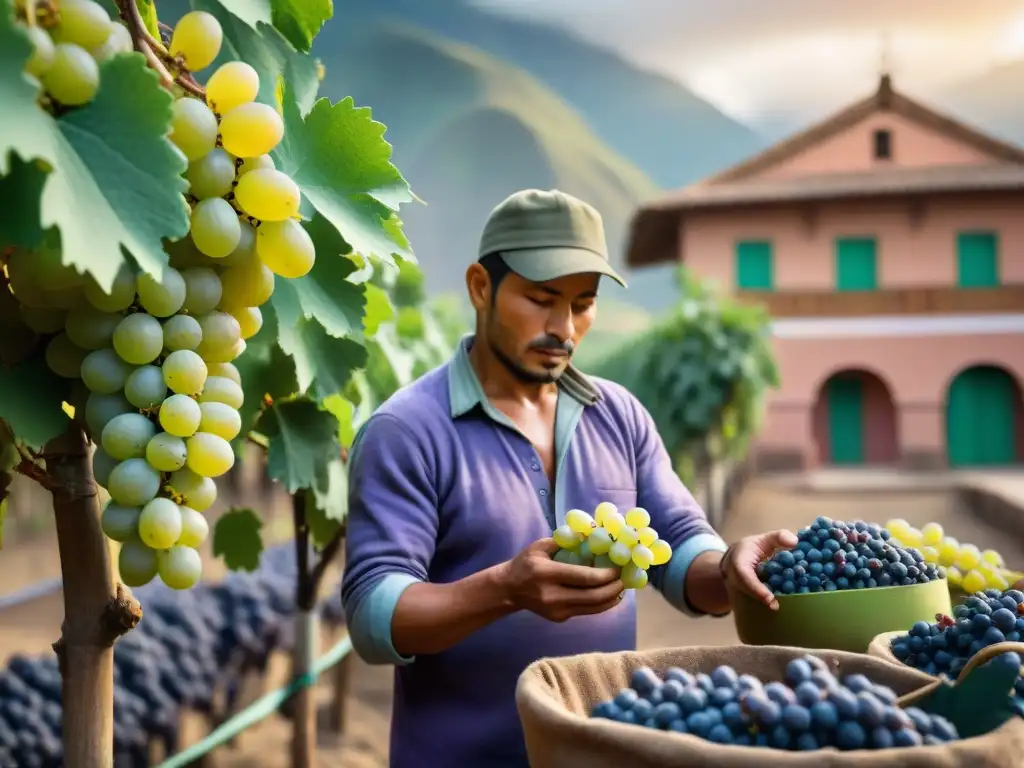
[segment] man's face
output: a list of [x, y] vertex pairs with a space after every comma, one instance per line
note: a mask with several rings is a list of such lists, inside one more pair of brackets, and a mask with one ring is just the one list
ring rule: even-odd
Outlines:
[[483, 320], [488, 342], [495, 354], [518, 379], [531, 383], [548, 383], [556, 381], [566, 369], [575, 350], [592, 325], [596, 312], [597, 289], [600, 276], [594, 273], [574, 275], [543, 283], [533, 283], [511, 272], [500, 283], [495, 299], [486, 307]]

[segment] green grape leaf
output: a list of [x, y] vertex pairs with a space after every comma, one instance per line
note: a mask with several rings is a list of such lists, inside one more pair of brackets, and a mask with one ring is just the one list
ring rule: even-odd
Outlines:
[[214, 555], [222, 558], [229, 569], [237, 571], [255, 571], [258, 567], [264, 547], [261, 531], [263, 524], [254, 511], [248, 508], [232, 508], [218, 519], [214, 529], [212, 545]]
[[277, 320], [278, 343], [283, 351], [292, 357], [297, 378], [297, 393], [311, 392], [317, 400], [342, 391], [354, 372], [366, 363], [366, 350], [358, 341], [331, 335], [320, 321], [308, 315], [303, 303], [303, 296], [291, 281], [279, 281], [270, 302]]
[[101, 86], [93, 102], [55, 119], [37, 105], [38, 86], [21, 72], [32, 48], [5, 5], [0, 14], [0, 102], [3, 106], [3, 118], [0, 122], [0, 174], [11, 173], [10, 157], [12, 150], [25, 160], [41, 159], [53, 169], [46, 180], [41, 197], [41, 225], [45, 229], [55, 225], [61, 230], [64, 262], [92, 274], [99, 284], [108, 289], [123, 261], [122, 248], [127, 249], [145, 271], [158, 276], [167, 264], [162, 239], [178, 240], [189, 231], [188, 207], [183, 196], [185, 161], [167, 139], [173, 98], [160, 84], [141, 54], [119, 55], [101, 64]]
[[386, 291], [371, 283], [365, 283], [365, 292], [366, 309], [363, 319], [363, 329], [366, 335], [371, 336], [377, 333], [381, 325], [392, 321], [394, 317], [394, 310]]
[[326, 509], [316, 503], [307, 505], [306, 514], [306, 521], [312, 541], [318, 549], [322, 549], [334, 536], [341, 527], [342, 519], [329, 515]]
[[347, 513], [348, 491], [347, 467], [340, 457], [328, 462], [327, 471], [328, 481], [326, 487], [323, 491], [314, 490], [315, 507], [325, 518], [323, 527], [324, 538], [318, 541], [325, 543], [333, 535], [333, 531], [327, 532], [332, 523], [334, 530], [343, 521]]
[[3, 203], [0, 207], [0, 244], [7, 246], [18, 246], [29, 250], [38, 247], [43, 239], [44, 231], [41, 225], [40, 208], [41, 194], [47, 179], [47, 172], [39, 162], [26, 162], [17, 155], [12, 153], [9, 159], [9, 171], [7, 175], [0, 177], [0, 199]]
[[392, 148], [384, 138], [385, 126], [373, 120], [369, 108], [357, 108], [350, 97], [333, 104], [326, 98], [318, 99], [304, 118], [290, 88], [286, 86], [283, 106], [285, 137], [272, 154], [278, 168], [292, 178], [315, 209], [331, 223], [354, 250], [366, 256], [374, 256], [391, 262], [394, 254], [406, 259], [413, 257], [398, 222], [392, 219], [400, 204], [412, 201], [412, 195], [408, 184], [391, 161]]
[[15, 435], [32, 448], [39, 449], [50, 440], [63, 432], [68, 427], [68, 416], [62, 409], [62, 403], [70, 397], [71, 386], [68, 380], [60, 378], [49, 369], [41, 356], [34, 356], [17, 365], [9, 368], [0, 367], [0, 417], [8, 423]]
[[355, 434], [354, 420], [355, 412], [355, 405], [339, 393], [329, 396], [322, 401], [322, 406], [337, 417], [339, 424], [339, 441], [342, 447], [346, 449], [351, 447]]
[[240, 414], [243, 426], [241, 434], [245, 435], [253, 426], [263, 405], [264, 396], [268, 396], [273, 400], [285, 398], [294, 394], [299, 390], [294, 361], [277, 344], [277, 322], [270, 306], [264, 305], [262, 309], [264, 321], [260, 331], [248, 341], [246, 349], [242, 356], [234, 363], [240, 375], [244, 399]]
[[[222, 64], [232, 60], [242, 60], [255, 68], [260, 78], [260, 88], [256, 100], [272, 105], [278, 104], [278, 88], [283, 78], [288, 84], [303, 115], [311, 108], [319, 88], [316, 62], [312, 57], [297, 53], [281, 33], [271, 25], [272, 10], [270, 6], [279, 0], [193, 0], [194, 7], [212, 14], [218, 19], [224, 32], [224, 39], [220, 54], [208, 70], [213, 71]], [[330, 0], [310, 0], [310, 5], [315, 7]], [[305, 3], [305, 0], [290, 0], [295, 3]]]
[[156, 40], [160, 40], [160, 34], [157, 11], [155, 4], [152, 0], [134, 0], [144, 24], [147, 30]]
[[308, 52], [314, 39], [322, 27], [333, 15], [333, 0], [221, 0], [221, 4], [229, 11], [254, 30], [258, 30], [261, 25], [274, 25], [298, 51]]
[[269, 477], [282, 483], [289, 494], [301, 489], [310, 489], [316, 494], [327, 495], [330, 489], [330, 463], [340, 459], [341, 447], [338, 441], [339, 424], [336, 417], [308, 399], [301, 398], [277, 403], [264, 411], [257, 425], [257, 430], [268, 437], [267, 472]]

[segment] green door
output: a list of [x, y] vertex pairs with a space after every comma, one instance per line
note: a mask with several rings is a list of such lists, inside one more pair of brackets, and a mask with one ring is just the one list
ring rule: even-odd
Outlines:
[[996, 234], [992, 232], [964, 232], [957, 235], [957, 262], [958, 284], [961, 288], [992, 288], [999, 286], [998, 241]]
[[841, 291], [868, 291], [877, 289], [877, 265], [876, 242], [873, 238], [841, 238], [836, 241], [836, 290]]
[[855, 377], [836, 377], [827, 382], [827, 395], [830, 453], [831, 462], [840, 465], [862, 464], [864, 460], [864, 429], [863, 392], [862, 381]]
[[974, 367], [961, 372], [950, 385], [947, 400], [947, 448], [948, 462], [951, 467], [1005, 465], [1014, 463], [1017, 444], [1015, 411], [1018, 394], [1014, 379], [1006, 372], [996, 367]]

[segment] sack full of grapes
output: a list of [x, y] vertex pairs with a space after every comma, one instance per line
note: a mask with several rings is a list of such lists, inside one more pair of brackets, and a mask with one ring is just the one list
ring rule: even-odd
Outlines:
[[713, 768], [854, 766], [866, 768], [1009, 768], [1024, 765], [1024, 720], [1015, 716], [989, 731], [965, 739], [952, 722], [929, 707], [908, 705], [903, 697], [929, 693], [937, 681], [919, 671], [858, 654], [772, 646], [690, 647], [614, 654], [592, 654], [538, 661], [526, 669], [518, 683], [517, 702], [532, 768], [560, 768], [579, 765], [591, 768]]

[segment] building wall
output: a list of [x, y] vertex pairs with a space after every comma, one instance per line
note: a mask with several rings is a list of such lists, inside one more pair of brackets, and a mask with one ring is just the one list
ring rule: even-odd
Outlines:
[[834, 247], [838, 237], [868, 236], [877, 238], [879, 288], [950, 287], [956, 284], [956, 233], [967, 230], [997, 231], [999, 235], [1001, 278], [1004, 283], [1024, 283], [1024, 191], [1001, 196], [937, 198], [919, 205], [893, 199], [819, 204], [813, 207], [792, 206], [768, 210], [739, 210], [688, 214], [680, 236], [681, 252], [687, 265], [701, 276], [717, 280], [728, 291], [735, 283], [735, 247], [740, 240], [770, 240], [773, 245], [775, 290], [829, 290], [835, 287]]
[[[877, 112], [827, 140], [802, 152], [797, 155], [750, 178], [773, 179], [791, 178], [815, 174], [865, 171], [880, 167], [918, 167], [942, 165], [967, 165], [988, 163], [994, 160], [980, 151], [892, 112]], [[890, 130], [892, 137], [892, 158], [887, 160], [875, 160], [873, 134], [878, 130]]]

